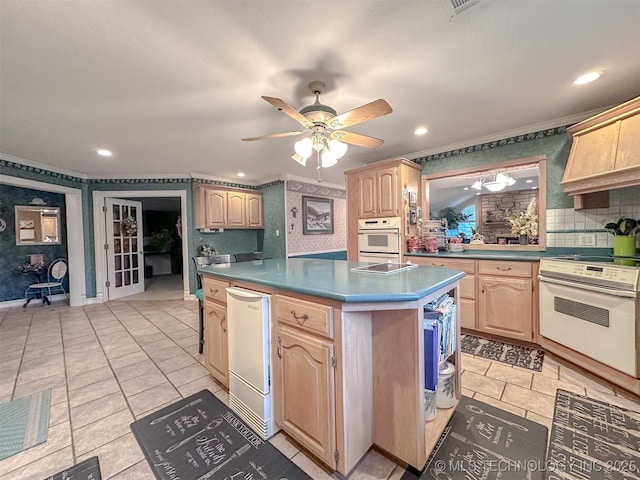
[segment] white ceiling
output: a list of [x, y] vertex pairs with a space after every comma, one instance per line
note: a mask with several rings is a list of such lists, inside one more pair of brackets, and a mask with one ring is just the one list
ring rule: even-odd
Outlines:
[[[241, 138], [297, 130], [300, 125], [261, 99], [261, 94], [280, 98], [297, 110], [313, 101], [306, 84], [319, 79], [328, 85], [320, 100], [341, 113], [379, 98], [387, 99], [394, 111], [389, 115], [346, 129], [386, 140], [376, 151], [352, 146], [337, 166], [321, 171], [323, 181], [344, 184], [343, 170], [398, 156], [410, 158], [555, 125], [562, 125], [640, 95], [640, 2], [636, 0], [485, 0], [451, 19], [447, 0], [383, 1], [87, 1], [0, 0], [0, 152], [91, 177], [200, 174], [255, 185], [287, 174], [315, 179], [315, 167], [303, 167], [291, 160], [293, 137], [242, 143]], [[604, 75], [595, 83], [576, 88], [571, 82], [578, 74], [594, 69], [604, 70]], [[114, 150], [111, 159], [98, 158], [93, 150], [100, 147]], [[421, 124], [429, 127], [429, 134], [417, 138], [412, 131]], [[245, 179], [236, 179], [238, 170], [246, 173]]]

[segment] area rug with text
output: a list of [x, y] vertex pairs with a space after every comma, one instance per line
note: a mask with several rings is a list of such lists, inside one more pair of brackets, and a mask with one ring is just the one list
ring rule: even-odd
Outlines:
[[270, 443], [263, 440], [239, 418], [237, 414], [218, 399], [208, 390], [203, 390], [182, 400], [161, 409], [132, 423], [131, 428], [157, 480], [181, 479], [198, 480], [237, 479], [259, 479], [263, 480], [296, 479], [306, 480], [311, 478]]
[[491, 360], [536, 371], [541, 371], [544, 357], [544, 352], [538, 349], [517, 345], [510, 344], [499, 341], [482, 338], [472, 335], [464, 334], [461, 338], [461, 352], [470, 354]]
[[411, 469], [406, 471], [401, 480], [463, 480], [472, 479], [495, 480], [516, 479], [544, 480], [544, 463], [548, 429], [545, 426], [466, 396], [462, 396], [451, 418], [421, 472]]
[[614, 405], [559, 389], [556, 393], [555, 406], [547, 457], [547, 480], [580, 480], [584, 479], [597, 480], [613, 480], [640, 479], [640, 414]]

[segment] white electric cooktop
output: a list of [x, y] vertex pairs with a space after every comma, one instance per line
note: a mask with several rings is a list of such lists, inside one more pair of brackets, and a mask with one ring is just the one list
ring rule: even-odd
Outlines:
[[389, 274], [395, 273], [413, 268], [418, 266], [410, 263], [397, 263], [387, 262], [383, 263], [374, 264], [352, 268], [351, 271], [361, 273]]

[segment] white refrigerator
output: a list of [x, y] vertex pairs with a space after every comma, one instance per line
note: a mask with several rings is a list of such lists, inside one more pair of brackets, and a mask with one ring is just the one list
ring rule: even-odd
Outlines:
[[271, 326], [270, 317], [270, 295], [230, 286], [227, 290], [227, 299], [229, 374], [229, 406], [251, 427], [265, 440], [275, 434], [275, 426], [271, 388], [270, 335]]

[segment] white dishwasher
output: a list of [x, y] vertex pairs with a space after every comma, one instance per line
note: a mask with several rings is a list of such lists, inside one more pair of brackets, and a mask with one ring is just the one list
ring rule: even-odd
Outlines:
[[275, 427], [272, 398], [270, 387], [271, 372], [270, 351], [270, 295], [230, 286], [227, 290], [227, 319], [229, 374], [229, 406], [265, 440], [275, 434]]

